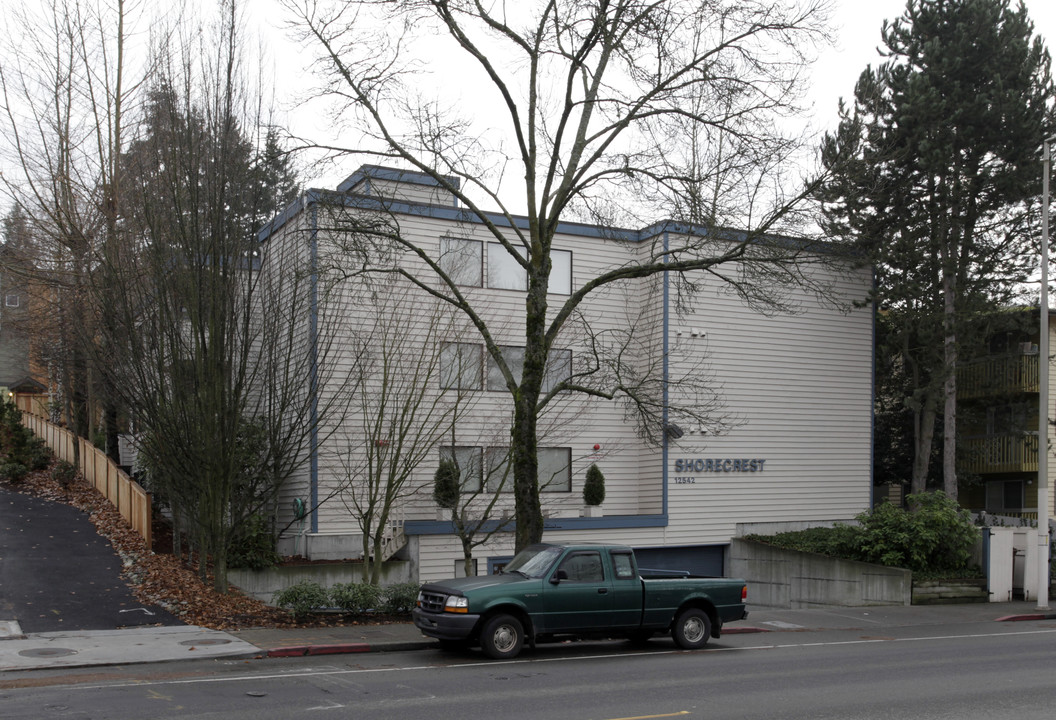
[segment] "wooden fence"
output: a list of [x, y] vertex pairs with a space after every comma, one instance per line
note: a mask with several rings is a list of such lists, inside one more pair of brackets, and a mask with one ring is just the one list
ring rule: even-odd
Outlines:
[[115, 506], [132, 528], [145, 539], [147, 546], [151, 548], [151, 496], [103, 452], [86, 440], [63, 428], [57, 426], [30, 412], [22, 411], [22, 423], [44, 440], [60, 460], [73, 463], [75, 455], [74, 448], [79, 442], [80, 450], [79, 469], [85, 479]]

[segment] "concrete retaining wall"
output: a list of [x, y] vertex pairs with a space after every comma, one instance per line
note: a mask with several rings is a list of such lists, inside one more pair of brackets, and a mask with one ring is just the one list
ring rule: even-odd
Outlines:
[[778, 548], [762, 543], [736, 538], [731, 542], [729, 575], [746, 579], [748, 586], [748, 600], [751, 605], [796, 609], [827, 605], [848, 606], [892, 605], [910, 605], [912, 598], [912, 571]]
[[[263, 571], [241, 570], [228, 570], [229, 582], [239, 588], [246, 594], [267, 603], [271, 603], [275, 592], [302, 581], [313, 581], [326, 588], [339, 583], [363, 582], [365, 566], [361, 563], [321, 563], [317, 564], [281, 566]], [[406, 561], [389, 561], [382, 564], [380, 586], [385, 586], [414, 581], [411, 562]]]
[[919, 581], [914, 582], [911, 602], [915, 605], [977, 603], [988, 602], [990, 598], [987, 586], [987, 579], [943, 580]]

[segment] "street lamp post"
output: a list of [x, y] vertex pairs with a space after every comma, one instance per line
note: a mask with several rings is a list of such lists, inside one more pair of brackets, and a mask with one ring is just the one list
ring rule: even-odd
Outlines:
[[1039, 610], [1048, 609], [1049, 595], [1049, 494], [1048, 467], [1049, 385], [1049, 329], [1048, 292], [1050, 174], [1050, 156], [1052, 143], [1056, 141], [1054, 137], [1045, 139], [1043, 146], [1041, 275], [1041, 288], [1039, 302], [1040, 328], [1039, 345], [1039, 417], [1038, 440], [1038, 584], [1037, 601]]

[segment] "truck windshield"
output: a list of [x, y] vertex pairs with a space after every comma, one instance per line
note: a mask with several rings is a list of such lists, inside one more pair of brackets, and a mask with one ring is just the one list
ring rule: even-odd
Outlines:
[[564, 548], [547, 545], [531, 545], [520, 552], [504, 567], [504, 572], [517, 572], [531, 578], [544, 576], [549, 569], [562, 553]]

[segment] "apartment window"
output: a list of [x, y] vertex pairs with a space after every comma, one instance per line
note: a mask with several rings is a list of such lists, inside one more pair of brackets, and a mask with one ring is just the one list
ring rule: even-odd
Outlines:
[[13, 294], [7, 294], [5, 298], [5, 305], [8, 307], [19, 307], [20, 303], [20, 299], [18, 294], [11, 293]]
[[479, 492], [481, 488], [482, 472], [482, 459], [483, 451], [481, 447], [459, 446], [441, 446], [440, 451], [440, 460], [454, 460], [460, 471], [460, 486], [463, 493]]
[[549, 292], [559, 294], [571, 295], [572, 281], [572, 251], [551, 250], [551, 271], [549, 285]]
[[[541, 493], [560, 493], [571, 492], [571, 448], [537, 448], [538, 466], [538, 483]], [[506, 447], [488, 447], [485, 452], [485, 466], [487, 470], [485, 485], [490, 492], [512, 493], [514, 488], [513, 470], [509, 463], [510, 448]]]
[[463, 343], [444, 343], [441, 348], [440, 359], [440, 380], [442, 389], [457, 389], [480, 390], [482, 381], [483, 349], [481, 344]]
[[542, 393], [548, 393], [561, 383], [567, 381], [571, 377], [572, 361], [572, 350], [551, 350], [545, 370], [544, 378], [542, 388]]
[[571, 448], [538, 448], [538, 478], [540, 491], [544, 493], [564, 493], [571, 492]]
[[[453, 576], [457, 578], [466, 577], [466, 561], [463, 557], [454, 561], [454, 572]], [[478, 567], [476, 558], [470, 560], [470, 569], [471, 576], [476, 576]]]
[[[527, 290], [527, 274], [526, 270], [518, 259], [514, 257], [506, 247], [498, 243], [488, 243], [488, 287], [494, 289]], [[516, 248], [517, 254], [522, 260], [525, 256], [525, 251], [520, 248]]]
[[483, 242], [443, 236], [440, 240], [440, 250], [439, 265], [452, 281], [459, 285], [478, 287], [482, 287], [483, 261]]
[[485, 462], [487, 470], [486, 487], [493, 492], [503, 492], [512, 493], [514, 484], [512, 469], [509, 463], [509, 448], [503, 447], [489, 447], [485, 452]]
[[[541, 389], [544, 394], [549, 392], [560, 383], [568, 380], [571, 376], [572, 360], [572, 350], [551, 350], [545, 370]], [[520, 384], [523, 370], [525, 348], [520, 346], [500, 346], [503, 359], [513, 375], [516, 383]], [[488, 359], [487, 380], [487, 390], [492, 391], [502, 391], [507, 389], [506, 382], [497, 362], [489, 355]]]
[[[499, 346], [504, 361], [514, 377], [514, 381], [519, 384], [522, 376], [525, 348], [518, 346]], [[506, 381], [497, 362], [489, 354], [487, 373], [487, 389], [491, 391], [502, 391], [507, 389]]]
[[[527, 290], [527, 272], [517, 259], [500, 243], [488, 243], [488, 287], [494, 289]], [[572, 283], [572, 252], [563, 250], [551, 250], [551, 272], [549, 282], [549, 293], [571, 295]], [[523, 259], [526, 253], [519, 246], [516, 250], [518, 256]]]
[[1016, 480], [1017, 481], [989, 481], [986, 485], [986, 509], [991, 512], [1013, 511], [1018, 512], [1024, 509], [1024, 482]]
[[987, 408], [986, 425], [986, 431], [988, 435], [1002, 435], [1020, 433], [1025, 429], [1029, 410], [1026, 404], [1017, 403], [1008, 405], [992, 406]]

